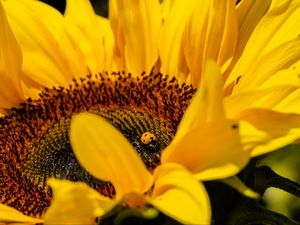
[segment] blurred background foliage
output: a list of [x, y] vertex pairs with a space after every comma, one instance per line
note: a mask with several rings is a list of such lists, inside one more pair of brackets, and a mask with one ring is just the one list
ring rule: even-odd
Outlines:
[[[300, 144], [293, 144], [295, 145], [290, 145], [282, 149], [266, 155], [259, 160], [259, 165], [267, 165], [271, 167], [276, 173], [293, 181], [300, 183]], [[283, 214], [284, 215], [297, 221], [300, 221], [300, 199], [288, 193], [276, 188], [269, 188], [264, 195], [263, 199], [267, 207], [272, 210]]]

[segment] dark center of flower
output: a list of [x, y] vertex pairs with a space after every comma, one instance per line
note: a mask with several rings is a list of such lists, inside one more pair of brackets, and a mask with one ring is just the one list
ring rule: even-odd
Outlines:
[[49, 203], [52, 194], [46, 183], [48, 177], [52, 177], [74, 181], [83, 181], [106, 196], [114, 196], [114, 190], [111, 184], [97, 179], [90, 175], [77, 161], [70, 144], [69, 135], [70, 123], [72, 115], [82, 112], [88, 112], [96, 114], [104, 118], [124, 135], [132, 145], [150, 170], [154, 169], [160, 162], [161, 151], [169, 144], [175, 134], [179, 122], [195, 90], [191, 86], [179, 85], [175, 79], [170, 79], [160, 74], [142, 75], [135, 78], [129, 74], [114, 73], [90, 76], [72, 85], [68, 88], [46, 89], [37, 100], [29, 99], [18, 108], [13, 108], [8, 116], [0, 119], [0, 152], [1, 156], [0, 169], [0, 194], [1, 202], [14, 207], [28, 215], [42, 214]]

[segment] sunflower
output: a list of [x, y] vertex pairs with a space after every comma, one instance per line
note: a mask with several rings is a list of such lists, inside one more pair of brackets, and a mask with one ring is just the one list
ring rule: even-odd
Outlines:
[[[93, 113], [103, 118], [116, 128], [130, 143], [139, 154], [148, 169], [153, 172], [160, 163], [161, 153], [163, 149], [162, 165], [171, 162], [181, 166], [201, 180], [221, 179], [235, 175], [243, 168], [251, 157], [277, 149], [298, 139], [300, 135], [299, 125], [300, 118], [297, 112], [299, 44], [297, 25], [300, 1], [241, 1], [237, 5], [232, 0], [192, 1], [188, 4], [184, 1], [135, 1], [110, 0], [109, 20], [96, 15], [87, 0], [67, 1], [65, 15], [40, 2], [28, 0], [9, 0], [0, 2], [0, 50], [1, 54], [0, 109], [3, 116], [0, 121], [1, 137], [1, 202], [17, 209], [27, 215], [41, 216], [49, 206], [53, 194], [46, 181], [50, 177], [84, 182], [105, 196], [112, 197], [116, 195], [114, 179], [100, 176], [92, 169], [97, 163], [79, 163], [82, 146], [75, 151], [77, 145], [68, 137], [73, 115], [83, 112]], [[205, 64], [212, 58], [221, 68], [223, 80], [220, 75], [220, 68], [211, 61], [205, 73]], [[189, 155], [184, 152], [195, 152]]]

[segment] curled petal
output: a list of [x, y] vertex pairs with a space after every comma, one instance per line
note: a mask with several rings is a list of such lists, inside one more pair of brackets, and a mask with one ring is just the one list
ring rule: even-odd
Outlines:
[[196, 180], [187, 170], [180, 166], [175, 164], [165, 164], [167, 165], [162, 165], [157, 168], [154, 175], [155, 179], [155, 184], [153, 192], [153, 198], [151, 202], [153, 205], [164, 213], [173, 218], [184, 224], [210, 224], [211, 218], [211, 212], [209, 198], [207, 193], [203, 185]]
[[60, 180], [52, 178], [48, 180], [48, 184], [53, 188], [54, 196], [51, 205], [47, 210], [45, 216], [45, 224], [95, 224], [95, 217], [102, 216], [106, 212], [110, 210], [117, 202], [117, 201], [111, 199], [100, 195], [99, 193], [92, 189], [88, 187], [85, 183], [77, 182], [73, 182], [65, 180]]

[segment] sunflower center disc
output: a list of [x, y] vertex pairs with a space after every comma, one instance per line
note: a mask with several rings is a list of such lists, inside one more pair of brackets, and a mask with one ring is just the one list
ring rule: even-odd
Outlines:
[[[1, 202], [14, 207], [28, 215], [40, 215], [49, 204], [52, 194], [46, 183], [48, 177], [53, 177], [75, 181], [83, 181], [106, 196], [114, 196], [114, 190], [111, 184], [94, 178], [80, 166], [72, 150], [69, 138], [70, 123], [72, 115], [82, 112], [89, 112], [99, 115], [120, 131], [129, 141], [145, 163], [149, 170], [154, 169], [160, 162], [160, 155], [162, 151], [170, 142], [174, 136], [179, 122], [195, 91], [192, 87], [184, 84], [179, 85], [175, 78], [171, 79], [160, 74], [142, 75], [138, 77], [133, 77], [129, 74], [121, 73], [114, 73], [110, 74], [100, 74], [83, 79], [79, 82], [75, 82], [68, 88], [60, 88], [46, 89], [37, 100], [29, 99], [18, 108], [12, 108], [10, 114], [0, 119], [0, 154], [1, 158], [0, 189]], [[141, 138], [145, 133], [151, 136], [148, 140]]]

